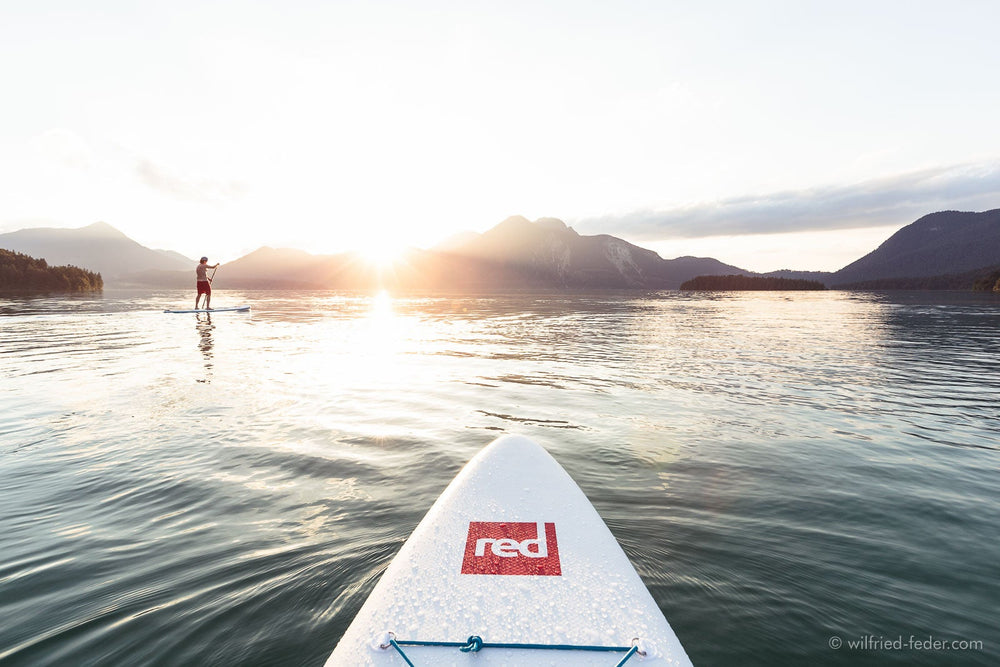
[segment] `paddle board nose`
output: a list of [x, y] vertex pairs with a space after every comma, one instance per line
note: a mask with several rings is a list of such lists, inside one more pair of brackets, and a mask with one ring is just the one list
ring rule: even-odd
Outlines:
[[327, 665], [422, 665], [498, 665], [502, 664], [607, 665], [643, 649], [643, 665], [690, 665], [688, 657], [669, 624], [610, 531], [575, 482], [542, 446], [522, 436], [503, 436], [484, 448], [464, 467], [425, 516], [392, 562], [330, 657]]

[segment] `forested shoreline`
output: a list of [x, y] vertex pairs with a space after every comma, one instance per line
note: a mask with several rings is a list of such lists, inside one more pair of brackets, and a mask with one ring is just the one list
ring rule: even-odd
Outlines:
[[103, 287], [103, 280], [100, 274], [73, 266], [49, 266], [45, 259], [38, 259], [25, 254], [0, 248], [0, 291], [7, 292], [86, 292], [101, 291]]
[[825, 286], [818, 281], [761, 276], [731, 275], [708, 275], [697, 277], [682, 284], [680, 290], [706, 290], [729, 291], [760, 290], [785, 291], [792, 290], [826, 290]]

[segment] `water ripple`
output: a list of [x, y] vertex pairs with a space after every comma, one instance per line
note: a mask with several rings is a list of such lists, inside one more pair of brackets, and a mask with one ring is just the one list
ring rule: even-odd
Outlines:
[[[697, 664], [833, 665], [844, 658], [825, 645], [829, 635], [912, 634], [987, 641], [986, 651], [961, 655], [968, 665], [1000, 662], [990, 610], [1000, 596], [997, 581], [998, 484], [1000, 343], [996, 300], [973, 295], [745, 294], [418, 295], [394, 299], [340, 293], [220, 292], [219, 299], [255, 303], [252, 315], [164, 316], [161, 310], [189, 300], [187, 292], [114, 293], [91, 298], [0, 300], [0, 618], [0, 660], [6, 665], [89, 664], [322, 664], [401, 544], [460, 467], [499, 432], [521, 432], [542, 442], [584, 489], [624, 548]], [[887, 653], [879, 661], [907, 664], [924, 656]]]

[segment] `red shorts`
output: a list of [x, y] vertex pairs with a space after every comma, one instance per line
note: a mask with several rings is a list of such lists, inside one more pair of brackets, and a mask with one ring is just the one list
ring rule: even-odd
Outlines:
[[211, 295], [211, 286], [210, 282], [206, 281], [197, 281], [197, 294], [200, 295], [204, 294]]

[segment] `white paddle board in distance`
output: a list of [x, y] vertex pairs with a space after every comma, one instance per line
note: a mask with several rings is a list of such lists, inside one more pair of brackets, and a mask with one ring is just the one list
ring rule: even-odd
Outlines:
[[681, 644], [611, 532], [576, 483], [542, 447], [525, 437], [504, 436], [487, 446], [466, 465], [424, 517], [388, 567], [325, 664], [329, 667], [350, 666], [526, 665], [583, 666], [673, 666], [692, 665]]
[[251, 311], [251, 305], [242, 305], [240, 306], [224, 308], [204, 309], [172, 310], [164, 310], [163, 313], [207, 313], [230, 312], [234, 311], [243, 312]]

